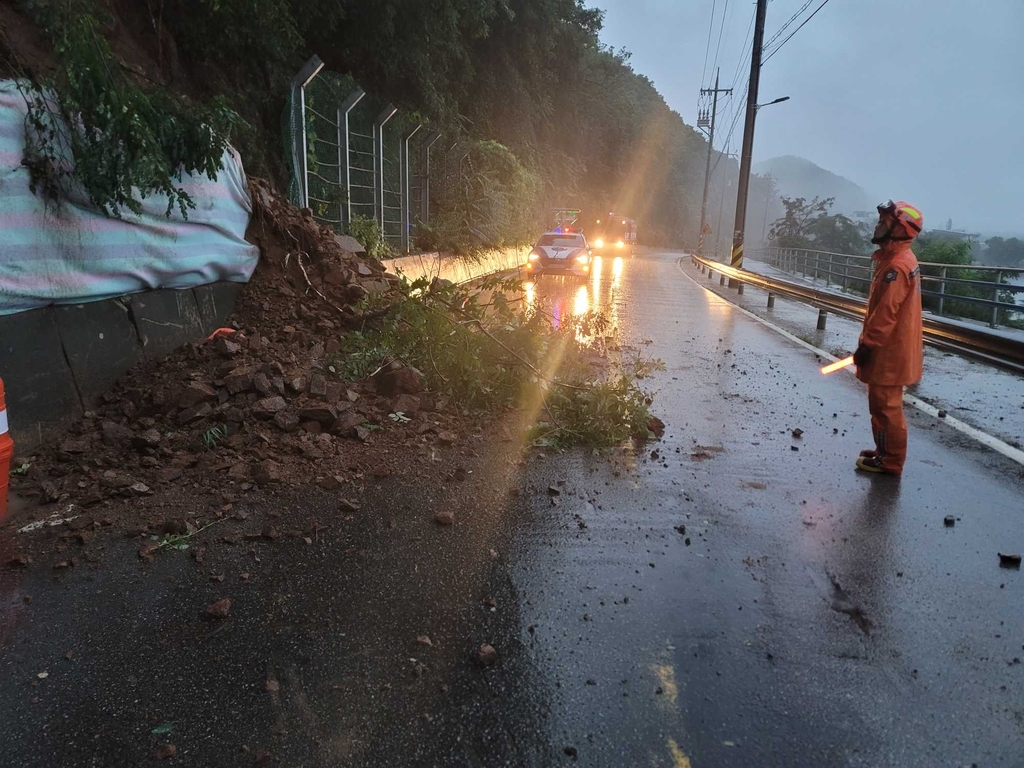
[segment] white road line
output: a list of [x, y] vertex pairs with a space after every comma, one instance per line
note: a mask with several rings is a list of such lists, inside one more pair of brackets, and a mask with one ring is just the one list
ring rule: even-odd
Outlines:
[[[1003, 441], [951, 416], [939, 417], [939, 409], [909, 394], [904, 393], [904, 403], [913, 407], [971, 438], [980, 444], [1024, 466], [1024, 451], [1016, 448]], [[820, 349], [730, 300], [725, 298], [703, 285], [687, 273], [683, 265], [684, 257], [677, 261], [678, 270], [692, 282], [716, 298], [730, 304], [733, 308], [811, 352], [830, 361], [836, 361], [838, 358], [824, 350]], [[852, 367], [844, 370], [850, 375], [854, 375]]]

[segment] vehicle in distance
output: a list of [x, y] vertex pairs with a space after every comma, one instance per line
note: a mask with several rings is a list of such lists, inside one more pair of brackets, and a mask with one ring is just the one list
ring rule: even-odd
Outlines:
[[587, 231], [591, 236], [591, 244], [594, 251], [599, 254], [608, 255], [632, 255], [635, 249], [637, 232], [636, 220], [609, 212], [608, 217], [603, 217], [595, 221], [592, 226], [588, 225]]
[[583, 277], [589, 274], [592, 260], [592, 251], [582, 233], [564, 230], [556, 231], [544, 233], [530, 252], [526, 267], [529, 274], [558, 273], [572, 274]]

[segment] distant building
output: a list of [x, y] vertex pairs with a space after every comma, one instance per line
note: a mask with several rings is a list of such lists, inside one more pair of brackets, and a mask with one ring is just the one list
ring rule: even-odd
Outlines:
[[950, 229], [933, 229], [931, 230], [925, 230], [924, 235], [933, 240], [960, 242], [966, 242], [972, 244], [980, 242], [980, 233], [971, 233], [963, 231]]

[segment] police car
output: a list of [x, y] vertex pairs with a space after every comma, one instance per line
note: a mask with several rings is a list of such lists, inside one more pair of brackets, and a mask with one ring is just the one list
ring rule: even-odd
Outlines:
[[543, 234], [530, 252], [526, 268], [529, 274], [557, 273], [570, 274], [582, 277], [587, 276], [590, 272], [592, 257], [592, 251], [582, 233], [564, 229], [560, 229]]

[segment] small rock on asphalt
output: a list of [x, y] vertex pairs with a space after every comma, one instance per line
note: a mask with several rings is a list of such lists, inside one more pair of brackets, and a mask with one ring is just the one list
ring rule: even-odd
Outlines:
[[567, 746], [563, 749], [565, 754], [570, 757], [575, 757], [578, 755], [578, 751], [576, 747], [572, 746]]
[[954, 516], [949, 515], [944, 518], [944, 525], [947, 527], [953, 527], [956, 521]]
[[480, 645], [477, 655], [477, 658], [480, 663], [485, 666], [490, 666], [496, 663], [498, 659], [498, 654], [494, 647], [488, 644]]
[[797, 428], [792, 430], [792, 437], [796, 439], [802, 438], [804, 432], [801, 428]]
[[157, 746], [154, 755], [154, 759], [159, 760], [163, 760], [168, 759], [177, 755], [177, 749], [175, 745], [171, 744], [162, 744]]
[[429, 637], [425, 635], [421, 635], [417, 637], [417, 643], [425, 646], [432, 647], [433, 643]]
[[1000, 566], [1002, 567], [1019, 569], [1022, 561], [1022, 556], [1018, 553], [1005, 553], [999, 552]]
[[229, 613], [232, 603], [231, 598], [223, 598], [207, 607], [206, 612], [207, 616], [214, 618], [225, 618]]
[[448, 511], [443, 511], [435, 513], [434, 517], [434, 521], [440, 525], [445, 526], [450, 526], [454, 524], [454, 516], [452, 512]]

